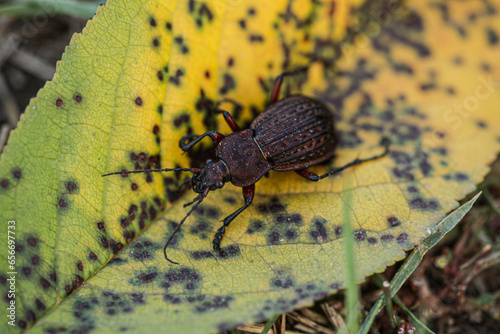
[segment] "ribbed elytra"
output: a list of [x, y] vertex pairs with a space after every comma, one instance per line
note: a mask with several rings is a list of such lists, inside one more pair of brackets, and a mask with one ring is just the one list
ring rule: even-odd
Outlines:
[[185, 153], [205, 137], [210, 137], [217, 146], [215, 160], [209, 160], [203, 168], [172, 168], [113, 172], [106, 175], [153, 172], [185, 171], [194, 173], [193, 177], [183, 182], [179, 189], [191, 181], [193, 191], [198, 194], [192, 202], [185, 204], [185, 207], [192, 206], [183, 219], [177, 225], [164, 247], [165, 258], [171, 263], [180, 264], [167, 258], [166, 249], [187, 218], [200, 204], [209, 192], [222, 188], [227, 181], [243, 189], [244, 205], [224, 219], [213, 240], [213, 249], [219, 252], [221, 256], [226, 256], [220, 246], [225, 231], [232, 221], [251, 204], [255, 193], [255, 183], [270, 170], [281, 171], [292, 171], [309, 180], [316, 181], [340, 172], [349, 167], [380, 158], [389, 153], [389, 142], [386, 137], [381, 141], [385, 148], [384, 152], [366, 159], [357, 159], [341, 167], [333, 169], [322, 175], [317, 175], [307, 170], [308, 167], [324, 162], [333, 156], [336, 144], [333, 115], [329, 109], [321, 102], [312, 98], [300, 95], [293, 95], [278, 101], [280, 89], [284, 76], [297, 74], [307, 68], [301, 68], [291, 72], [286, 72], [277, 77], [271, 94], [270, 105], [251, 124], [249, 129], [243, 131], [228, 112], [216, 108], [216, 111], [222, 112], [225, 120], [233, 132], [227, 136], [215, 131], [209, 131], [201, 135], [188, 134], [180, 140], [179, 146]]

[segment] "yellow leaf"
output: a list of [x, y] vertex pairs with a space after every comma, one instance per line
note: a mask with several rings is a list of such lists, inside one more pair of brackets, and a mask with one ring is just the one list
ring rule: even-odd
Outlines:
[[[438, 6], [432, 1], [411, 1], [405, 4], [373, 1], [297, 2], [207, 1], [110, 1], [70, 44], [53, 78], [30, 104], [17, 130], [13, 132], [0, 162], [1, 220], [16, 222], [17, 267], [17, 328], [33, 326], [33, 331], [146, 332], [167, 329], [172, 333], [224, 331], [242, 323], [255, 322], [306, 304], [344, 287], [342, 218], [345, 207], [350, 210], [358, 252], [357, 272], [359, 281], [404, 257], [405, 252], [433, 232], [437, 224], [484, 177], [499, 148], [499, 80], [498, 3], [456, 2]], [[209, 250], [220, 221], [243, 204], [241, 189], [230, 184], [210, 194], [189, 218], [167, 254], [181, 266], [172, 265], [163, 258], [162, 246], [188, 210], [182, 206], [194, 196], [191, 191], [179, 198], [174, 189], [188, 176], [180, 173], [115, 175], [101, 178], [104, 173], [165, 167], [201, 167], [214, 149], [208, 141], [184, 155], [177, 144], [183, 135], [216, 130], [226, 134], [231, 131], [213, 109], [214, 103], [226, 97], [235, 100], [221, 105], [232, 112], [240, 125], [248, 125], [267, 105], [274, 78], [282, 72], [310, 64], [308, 74], [286, 79], [282, 95], [299, 94], [313, 96], [332, 107], [340, 141], [333, 161], [310, 169], [318, 175], [353, 160], [381, 153], [380, 141], [383, 136], [391, 138], [391, 155], [353, 168], [314, 184], [292, 173], [273, 172], [258, 182], [254, 203], [231, 223], [222, 242], [226, 257]], [[1, 294], [8, 292], [7, 276], [2, 274]], [[3, 238], [0, 247], [7, 250], [7, 240]]]

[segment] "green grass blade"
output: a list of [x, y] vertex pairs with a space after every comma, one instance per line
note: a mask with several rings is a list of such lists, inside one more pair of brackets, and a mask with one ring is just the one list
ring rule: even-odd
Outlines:
[[393, 298], [394, 302], [400, 306], [408, 315], [413, 325], [415, 325], [416, 329], [417, 329], [417, 333], [422, 334], [436, 334], [431, 330], [414, 315], [404, 304], [399, 298], [398, 296], [394, 296]]
[[[480, 195], [482, 193], [478, 193], [473, 199], [464, 204], [444, 218], [437, 226], [438, 230], [433, 234], [428, 237], [425, 241], [414, 249], [397, 273], [391, 283], [391, 295], [394, 296], [399, 290], [404, 283], [410, 276], [420, 263], [426, 253], [433, 247], [450, 231], [456, 226], [471, 208]], [[366, 334], [369, 330], [375, 318], [375, 317], [385, 304], [384, 301], [384, 296], [381, 296], [374, 305], [369, 313], [360, 329], [359, 334]]]
[[360, 308], [359, 295], [359, 290], [356, 277], [356, 257], [354, 245], [353, 230], [350, 215], [350, 205], [352, 196], [351, 192], [347, 192], [347, 195], [344, 200], [344, 207], [343, 214], [344, 220], [343, 231], [345, 237], [343, 238], [344, 252], [344, 259], [346, 263], [346, 306], [348, 310], [346, 324], [349, 333], [356, 333], [359, 328], [359, 312]]
[[269, 319], [261, 332], [261, 334], [267, 334], [270, 329], [271, 329], [273, 325], [276, 321], [279, 315], [277, 315]]

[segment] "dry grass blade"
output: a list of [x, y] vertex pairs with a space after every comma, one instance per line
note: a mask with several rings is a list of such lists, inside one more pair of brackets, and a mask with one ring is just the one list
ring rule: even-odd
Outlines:
[[333, 306], [327, 303], [323, 303], [322, 305], [321, 303], [321, 307], [325, 313], [328, 317], [328, 319], [337, 331], [338, 330], [344, 325], [344, 320], [341, 316], [335, 309]]
[[322, 325], [326, 325], [328, 324], [328, 320], [326, 319], [324, 315], [318, 313], [308, 308], [304, 308], [299, 311], [303, 314], [302, 315], [312, 320], [313, 321]]
[[[262, 325], [250, 325], [246, 326], [242, 326], [238, 327], [237, 328], [238, 331], [244, 333], [251, 333], [260, 334], [264, 328], [266, 326]], [[304, 334], [300, 332], [298, 332], [285, 330], [284, 332], [283, 330], [279, 333], [284, 334]], [[275, 329], [271, 329], [266, 333], [269, 334], [276, 334], [278, 333], [273, 330]]]
[[281, 323], [280, 330], [280, 334], [285, 334], [286, 332], [286, 314], [283, 314], [281, 317]]
[[[300, 323], [300, 324], [294, 326], [298, 329], [303, 330], [309, 332], [311, 332], [307, 330], [314, 330], [310, 333], [317, 333], [334, 334], [334, 331], [331, 330], [319, 324], [314, 321], [295, 312], [288, 313], [290, 317]], [[302, 327], [304, 326], [308, 327], [306, 328]], [[302, 324], [303, 326], [300, 325]]]

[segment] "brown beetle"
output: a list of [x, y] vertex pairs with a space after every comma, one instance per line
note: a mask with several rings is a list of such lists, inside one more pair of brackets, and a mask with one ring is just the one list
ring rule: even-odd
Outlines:
[[194, 173], [193, 177], [183, 182], [179, 189], [188, 182], [192, 181], [192, 190], [199, 194], [193, 201], [183, 206], [193, 206], [177, 226], [164, 247], [165, 258], [171, 263], [178, 264], [167, 257], [166, 250], [173, 238], [187, 218], [207, 196], [208, 192], [222, 188], [227, 181], [243, 189], [244, 205], [223, 220], [223, 224], [218, 230], [213, 241], [213, 249], [221, 252], [220, 243], [227, 227], [237, 216], [251, 204], [255, 193], [255, 183], [270, 170], [279, 171], [292, 171], [309, 180], [316, 181], [340, 172], [349, 167], [385, 156], [389, 151], [389, 144], [386, 138], [382, 142], [385, 147], [384, 153], [365, 159], [357, 159], [341, 167], [333, 169], [320, 176], [307, 170], [308, 167], [324, 162], [333, 156], [336, 143], [334, 131], [333, 115], [326, 106], [317, 100], [299, 95], [290, 96], [278, 101], [280, 89], [284, 76], [299, 72], [295, 71], [281, 74], [276, 78], [271, 97], [270, 104], [251, 124], [249, 129], [242, 131], [231, 115], [227, 111], [223, 111], [223, 116], [233, 132], [227, 136], [215, 131], [209, 131], [201, 135], [186, 135], [180, 141], [179, 145], [183, 151], [187, 151], [206, 136], [210, 137], [217, 146], [215, 160], [209, 160], [203, 168], [172, 168], [136, 171], [122, 171], [103, 175], [169, 171], [188, 171]]

